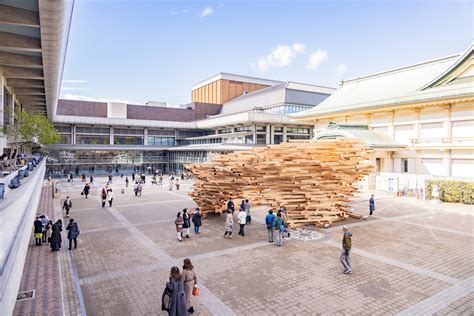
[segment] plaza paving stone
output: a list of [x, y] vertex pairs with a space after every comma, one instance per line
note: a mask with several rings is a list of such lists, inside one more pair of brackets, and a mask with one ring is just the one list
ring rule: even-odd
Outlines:
[[[223, 239], [224, 216], [211, 216], [203, 222], [202, 234], [197, 236], [191, 231], [191, 238], [177, 243], [174, 223], [175, 213], [186, 207], [194, 207], [194, 203], [187, 195], [191, 182], [182, 184], [183, 191], [168, 192], [167, 180], [162, 187], [145, 185], [143, 197], [135, 198], [130, 187], [122, 195], [123, 180], [115, 181], [112, 187], [117, 195], [112, 208], [101, 208], [98, 197], [94, 196], [88, 201], [79, 195], [82, 183], [65, 184], [66, 191], [71, 189], [74, 205], [78, 207], [74, 214], [80, 226], [79, 246], [75, 253], [79, 277], [87, 311], [91, 315], [160, 315], [161, 294], [172, 264], [181, 266], [183, 258], [190, 257], [195, 266], [199, 282], [203, 287], [202, 295], [194, 302], [197, 315], [391, 315], [406, 311], [415, 306], [424, 311], [424, 303], [436, 298], [436, 313], [473, 315], [473, 293], [454, 300], [450, 295], [451, 288], [474, 276], [472, 222], [473, 206], [455, 205], [433, 205], [428, 202], [402, 198], [378, 197], [376, 215], [365, 221], [353, 219], [336, 223], [329, 229], [307, 229], [318, 233], [321, 238], [305, 241], [293, 239], [286, 240], [281, 248], [267, 242], [263, 221], [267, 207], [252, 208], [253, 223], [246, 228], [246, 237], [238, 236], [236, 224], [233, 240]], [[353, 234], [352, 275], [343, 275], [340, 260], [341, 227], [350, 223]], [[352, 204], [355, 211], [367, 214], [367, 200]], [[97, 189], [104, 183], [104, 179], [98, 179]]]

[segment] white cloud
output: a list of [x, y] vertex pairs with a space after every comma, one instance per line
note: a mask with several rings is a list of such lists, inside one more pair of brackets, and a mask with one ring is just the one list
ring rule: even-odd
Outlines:
[[62, 80], [63, 83], [86, 83], [89, 81], [83, 80]]
[[140, 104], [142, 103], [126, 100], [113, 98], [109, 99], [105, 98], [97, 98], [86, 96], [74, 94], [70, 94], [68, 93], [60, 96], [60, 99], [76, 100], [83, 101], [105, 102], [115, 102], [131, 104]]
[[293, 61], [296, 56], [303, 53], [306, 48], [304, 44], [299, 43], [295, 43], [291, 45], [281, 45], [281, 44], [271, 48], [271, 52], [265, 56], [261, 56], [256, 62], [256, 66], [259, 71], [264, 71], [270, 68], [275, 67], [280, 68], [289, 66]]
[[204, 8], [200, 15], [201, 18], [209, 16], [213, 14], [214, 13], [214, 9], [211, 7], [207, 7], [205, 8]]
[[327, 51], [320, 49], [316, 50], [318, 51], [312, 53], [309, 58], [306, 67], [306, 69], [312, 70], [318, 68], [322, 62], [323, 63], [328, 58], [328, 54]]
[[336, 72], [339, 74], [343, 74], [347, 72], [348, 71], [348, 67], [344, 64], [339, 64], [336, 68]]

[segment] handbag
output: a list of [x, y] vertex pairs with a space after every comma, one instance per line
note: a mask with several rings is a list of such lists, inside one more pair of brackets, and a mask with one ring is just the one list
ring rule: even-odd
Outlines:
[[162, 305], [161, 310], [169, 312], [170, 310], [171, 305], [171, 301], [172, 291], [167, 287], [169, 286], [165, 286], [165, 288], [162, 294]]
[[195, 285], [192, 292], [192, 295], [197, 297], [198, 296], [199, 296], [200, 291], [198, 286], [196, 285]]
[[84, 195], [84, 191], [83, 192], [82, 190], [81, 195]]

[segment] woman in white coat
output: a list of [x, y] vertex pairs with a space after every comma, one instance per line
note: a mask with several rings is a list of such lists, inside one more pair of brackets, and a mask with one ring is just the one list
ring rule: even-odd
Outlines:
[[115, 197], [115, 195], [113, 191], [111, 190], [113, 189], [109, 189], [108, 194], [107, 192], [107, 196], [106, 198], [108, 202], [110, 207], [112, 207], [113, 200]]

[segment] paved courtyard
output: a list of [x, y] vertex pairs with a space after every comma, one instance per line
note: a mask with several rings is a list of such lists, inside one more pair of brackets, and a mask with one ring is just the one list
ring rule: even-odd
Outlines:
[[[143, 197], [135, 197], [130, 186], [120, 195], [120, 189], [125, 188], [124, 179], [114, 179], [113, 188], [116, 194], [113, 207], [101, 208], [97, 190], [103, 186], [105, 179], [99, 179], [93, 190], [93, 195], [86, 199], [80, 195], [84, 183], [65, 184], [62, 198], [69, 194], [73, 201], [72, 217], [78, 222], [81, 230], [78, 249], [74, 250], [71, 262], [76, 270], [87, 315], [161, 315], [161, 295], [172, 265], [182, 266], [183, 258], [190, 257], [197, 273], [202, 295], [194, 303], [197, 315], [332, 315], [336, 314], [383, 315], [391, 314], [420, 315], [472, 315], [474, 311], [473, 206], [437, 204], [405, 198], [378, 197], [376, 216], [366, 220], [350, 220], [338, 223], [328, 229], [294, 230], [293, 237], [278, 248], [267, 242], [264, 223], [265, 207], [252, 208], [253, 223], [246, 228], [246, 237], [235, 236], [233, 240], [223, 239], [224, 217], [212, 216], [204, 221], [201, 234], [178, 243], [175, 238], [174, 219], [178, 211], [196, 204], [186, 195], [192, 183], [183, 183], [181, 191], [169, 192], [166, 179], [163, 187], [145, 185]], [[353, 234], [352, 275], [345, 275], [339, 260], [341, 241], [341, 226], [348, 224]], [[367, 213], [366, 200], [354, 203], [355, 212]]]

